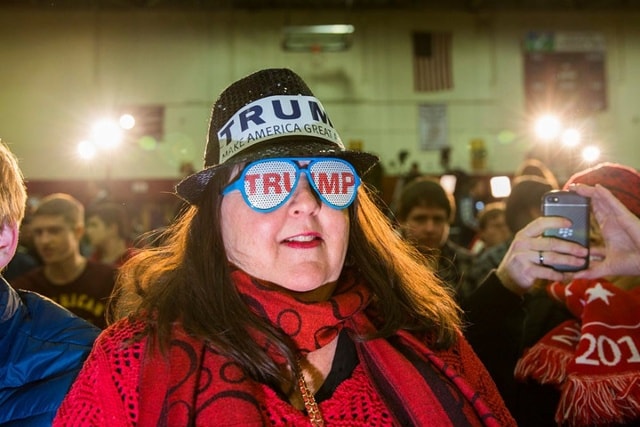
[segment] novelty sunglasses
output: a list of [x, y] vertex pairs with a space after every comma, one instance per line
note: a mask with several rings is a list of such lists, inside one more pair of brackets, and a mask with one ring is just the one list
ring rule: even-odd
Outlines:
[[[224, 188], [222, 194], [226, 195], [232, 191], [236, 190], [240, 191], [246, 203], [254, 210], [265, 213], [276, 210], [286, 202], [294, 192], [300, 180], [301, 174], [305, 174], [311, 187], [323, 202], [332, 208], [339, 210], [347, 208], [354, 200], [361, 182], [354, 167], [346, 161], [338, 158], [270, 158], [249, 163], [244, 169], [239, 178]], [[305, 165], [300, 167], [299, 162], [309, 162]]]

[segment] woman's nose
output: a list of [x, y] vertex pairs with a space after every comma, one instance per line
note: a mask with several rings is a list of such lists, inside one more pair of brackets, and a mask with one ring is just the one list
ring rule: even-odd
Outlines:
[[311, 213], [317, 211], [320, 207], [322, 202], [321, 201], [308, 181], [306, 175], [303, 173], [289, 202], [289, 208], [293, 214], [306, 213]]

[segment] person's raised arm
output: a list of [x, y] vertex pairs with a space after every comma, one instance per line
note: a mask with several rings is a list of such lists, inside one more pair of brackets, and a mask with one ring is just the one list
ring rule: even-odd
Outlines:
[[640, 219], [628, 210], [611, 192], [601, 185], [591, 186], [577, 184], [570, 189], [584, 196], [590, 197], [593, 211], [600, 228], [604, 241], [604, 246], [591, 246], [591, 259], [589, 269], [574, 274], [575, 278], [596, 278], [611, 275], [640, 275]]
[[503, 285], [512, 292], [521, 295], [531, 289], [538, 279], [544, 279], [552, 281], [560, 281], [566, 278], [564, 274], [554, 270], [544, 264], [550, 264], [581, 265], [588, 253], [587, 249], [575, 243], [551, 237], [541, 237], [545, 229], [569, 227], [572, 223], [563, 217], [538, 217], [517, 233], [505, 256], [498, 267], [496, 273]]

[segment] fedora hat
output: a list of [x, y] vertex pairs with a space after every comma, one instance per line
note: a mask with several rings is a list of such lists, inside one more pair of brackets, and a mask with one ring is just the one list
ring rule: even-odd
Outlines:
[[336, 157], [349, 161], [363, 177], [379, 160], [376, 156], [365, 152], [346, 150], [327, 113], [303, 80], [290, 69], [265, 69], [238, 80], [225, 89], [213, 106], [205, 154], [203, 170], [186, 177], [176, 187], [176, 194], [189, 203], [197, 204], [210, 181], [219, 170], [239, 164], [267, 158], [284, 157]]

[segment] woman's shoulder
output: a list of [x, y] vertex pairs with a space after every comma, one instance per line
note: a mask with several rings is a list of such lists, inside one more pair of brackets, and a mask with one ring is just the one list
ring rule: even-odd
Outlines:
[[119, 319], [112, 323], [103, 331], [102, 335], [109, 336], [117, 336], [123, 334], [138, 334], [144, 331], [148, 326], [148, 322], [144, 321], [145, 320], [134, 319], [130, 317], [124, 317]]
[[[154, 333], [152, 325], [153, 321], [148, 319], [134, 319], [126, 317], [119, 320], [113, 323], [103, 330], [97, 339], [94, 347], [100, 347], [103, 352], [120, 351], [128, 351], [138, 348], [143, 350]], [[171, 332], [171, 337], [195, 343], [201, 343], [201, 340], [190, 335], [184, 328], [180, 322], [176, 322], [172, 325]]]
[[142, 321], [124, 318], [107, 327], [98, 337], [94, 346], [101, 349], [102, 352], [112, 354], [124, 351], [130, 351], [136, 349], [143, 350], [148, 338], [146, 333], [147, 323]]

